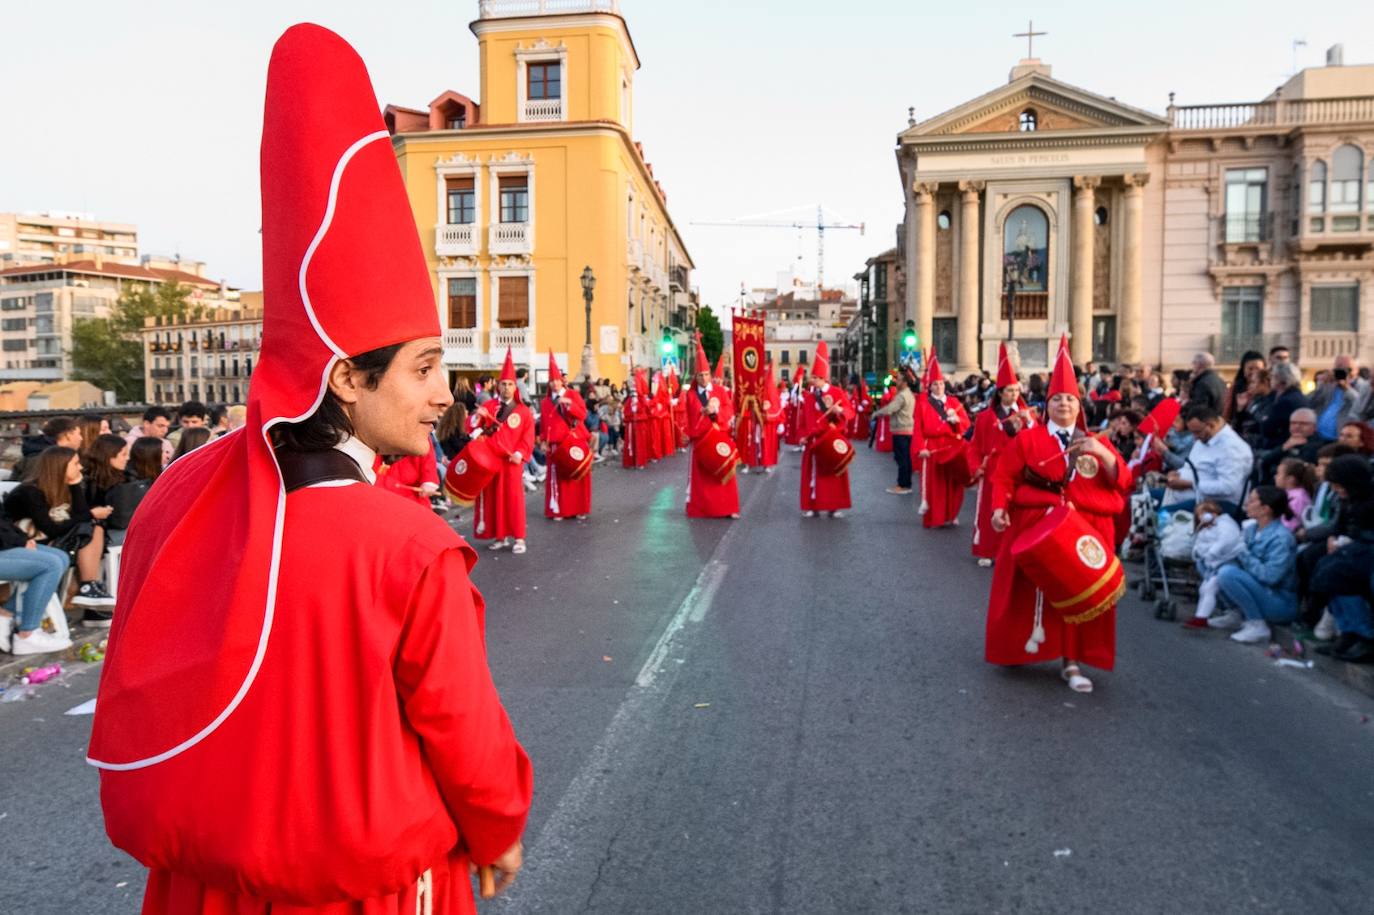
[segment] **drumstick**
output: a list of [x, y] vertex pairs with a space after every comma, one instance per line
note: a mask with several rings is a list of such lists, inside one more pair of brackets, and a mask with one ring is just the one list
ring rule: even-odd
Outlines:
[[494, 868], [492, 865], [479, 866], [479, 890], [481, 899], [491, 899], [495, 897], [496, 893], [496, 882]]

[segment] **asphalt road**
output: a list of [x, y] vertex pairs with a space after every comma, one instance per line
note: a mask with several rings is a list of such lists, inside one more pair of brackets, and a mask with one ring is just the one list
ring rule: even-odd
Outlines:
[[[528, 555], [484, 554], [474, 574], [488, 601], [489, 652], [497, 683], [536, 768], [536, 797], [527, 837], [527, 865], [511, 895], [482, 908], [491, 913], [1261, 913], [1369, 913], [1374, 898], [1374, 701], [1312, 671], [1276, 668], [1256, 649], [1158, 622], [1133, 598], [1120, 608], [1118, 666], [1089, 697], [1069, 693], [1050, 665], [1009, 671], [984, 664], [981, 642], [988, 573], [968, 555], [968, 529], [921, 531], [912, 499], [883, 493], [892, 475], [886, 457], [864, 452], [852, 467], [856, 506], [849, 518], [802, 520], [797, 510], [798, 456], [787, 452], [777, 474], [741, 478], [743, 520], [688, 522], [681, 512], [686, 460], [679, 456], [645, 471], [596, 470], [596, 511], [589, 523], [545, 523], [532, 496]], [[39, 688], [29, 701], [0, 704], [0, 845], [10, 853], [0, 911], [63, 915], [137, 912], [143, 872], [103, 840], [93, 771], [82, 763], [90, 719], [62, 713], [94, 695], [99, 668], [88, 666]]]

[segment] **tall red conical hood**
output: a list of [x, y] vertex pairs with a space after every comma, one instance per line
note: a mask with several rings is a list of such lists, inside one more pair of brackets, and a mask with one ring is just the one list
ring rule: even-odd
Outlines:
[[703, 373], [710, 374], [711, 370], [711, 365], [703, 347], [700, 333], [698, 333], [695, 340], [696, 348], [694, 374], [698, 375]]
[[1062, 336], [1055, 362], [1052, 369], [1049, 386], [1046, 395], [1047, 399], [1061, 393], [1070, 394], [1076, 398], [1080, 396], [1075, 370], [1070, 355], [1066, 336]]
[[926, 385], [932, 384], [938, 381], [945, 381], [937, 356], [932, 349], [928, 362], [926, 374]]
[[503, 364], [502, 370], [498, 380], [503, 381], [516, 382], [516, 372], [514, 363], [512, 349], [508, 347]]
[[766, 363], [764, 377], [763, 397], [775, 410], [780, 404], [780, 398], [774, 373], [774, 367], [770, 358]]
[[552, 350], [550, 348], [549, 353], [549, 381], [551, 382], [555, 380], [562, 381], [564, 380], [562, 372], [557, 363]]
[[829, 354], [827, 341], [822, 340], [817, 345], [810, 369], [811, 376], [824, 381], [828, 381], [830, 376]]
[[1006, 344], [1003, 342], [999, 344], [997, 373], [995, 384], [998, 389], [1014, 385], [1019, 385], [1019, 380], [1010, 360]]
[[273, 424], [301, 420], [313, 413], [325, 396], [328, 371], [338, 359], [440, 333], [433, 291], [404, 186], [365, 66], [354, 50], [333, 32], [309, 24], [291, 27], [276, 44], [269, 65], [261, 154], [264, 325], [261, 352], [250, 385], [246, 426], [180, 459], [161, 476], [139, 508], [124, 544], [119, 606], [110, 637], [89, 753], [92, 764], [114, 770], [145, 768], [176, 756], [211, 734], [246, 697], [266, 656], [274, 618], [285, 492], [267, 433]]
[[718, 357], [716, 361], [712, 376], [715, 381], [723, 381], [724, 377], [724, 368], [725, 354], [723, 351]]

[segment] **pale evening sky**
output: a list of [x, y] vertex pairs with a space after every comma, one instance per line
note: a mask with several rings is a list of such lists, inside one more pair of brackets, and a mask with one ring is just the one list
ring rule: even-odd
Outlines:
[[[1058, 3], [765, 0], [620, 0], [643, 65], [637, 76], [635, 133], [669, 195], [669, 208], [698, 267], [694, 278], [708, 304], [729, 306], [742, 283], [766, 286], [793, 264], [803, 276], [815, 276], [815, 232], [708, 228], [691, 224], [796, 208], [803, 219], [820, 203], [868, 232], [829, 232], [826, 251], [827, 286], [849, 279], [869, 256], [892, 246], [903, 206], [892, 147], [912, 105], [923, 119], [999, 86], [1026, 46], [1010, 36], [1035, 16], [1036, 51], [1062, 81], [1162, 114], [1172, 89], [1180, 105], [1260, 99], [1286, 78], [1293, 66], [1292, 40], [1305, 39], [1297, 65], [1319, 65], [1329, 44], [1344, 42], [1346, 63], [1374, 63], [1374, 4], [1347, 2], [1253, 2]], [[477, 42], [466, 27], [477, 11], [476, 0], [399, 0], [389, 3], [240, 0], [232, 4], [161, 0], [73, 2], [9, 4], [0, 23], [0, 84], [10, 101], [0, 153], [0, 210], [69, 210], [138, 224], [143, 253], [173, 253], [208, 262], [211, 275], [244, 288], [261, 288], [257, 155], [266, 64], [273, 41], [290, 23], [309, 20], [331, 27], [356, 46], [369, 67], [380, 101], [422, 107], [446, 88], [478, 95]]]

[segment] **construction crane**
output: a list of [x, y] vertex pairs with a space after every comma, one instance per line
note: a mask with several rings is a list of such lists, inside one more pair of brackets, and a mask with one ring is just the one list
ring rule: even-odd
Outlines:
[[832, 221], [827, 221], [827, 215], [823, 206], [817, 205], [814, 223], [795, 220], [790, 222], [782, 221], [775, 221], [780, 215], [796, 211], [803, 208], [797, 207], [729, 221], [700, 221], [689, 224], [699, 226], [742, 228], [781, 228], [797, 230], [815, 230], [817, 234], [817, 290], [823, 290], [825, 234], [827, 230], [858, 230], [861, 236], [865, 233], [865, 223], [851, 223], [832, 215]]

